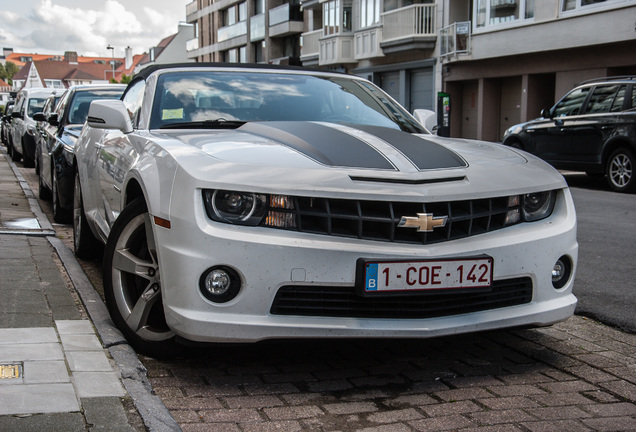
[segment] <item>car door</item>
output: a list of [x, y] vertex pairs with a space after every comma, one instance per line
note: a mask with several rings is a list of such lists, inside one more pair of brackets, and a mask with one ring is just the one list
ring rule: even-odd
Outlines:
[[[137, 156], [137, 150], [132, 146], [131, 138], [136, 134], [136, 130], [129, 134], [125, 134], [120, 131], [107, 131], [98, 145], [96, 155], [97, 161], [96, 165], [99, 175], [99, 187], [103, 204], [103, 218], [110, 228], [122, 209], [122, 193], [126, 176]], [[137, 119], [140, 110], [145, 88], [145, 81], [139, 81], [128, 88], [122, 99], [131, 117], [133, 127], [137, 129]]]
[[57, 108], [51, 113], [55, 115], [49, 117], [52, 123], [47, 122], [44, 129], [45, 136], [43, 142], [43, 147], [41, 151], [42, 158], [41, 165], [41, 174], [43, 183], [51, 190], [52, 188], [53, 175], [52, 168], [52, 153], [59, 140], [59, 134], [63, 127], [62, 123], [64, 116], [64, 112], [68, 103], [71, 92], [66, 92], [55, 108]]
[[570, 157], [567, 156], [571, 151], [571, 139], [568, 133], [568, 128], [572, 127], [577, 119], [581, 114], [584, 104], [588, 98], [591, 87], [584, 87], [575, 89], [569, 93], [556, 104], [550, 111], [550, 118], [529, 126], [527, 132], [529, 136], [536, 154], [543, 159], [552, 163], [565, 161]]
[[626, 84], [606, 84], [595, 86], [584, 108], [584, 112], [571, 124], [567, 127], [565, 132], [570, 136], [571, 145], [567, 148], [568, 153], [563, 156], [570, 162], [585, 164], [600, 164], [603, 145], [613, 131], [619, 128], [619, 114], [623, 109], [627, 86]]

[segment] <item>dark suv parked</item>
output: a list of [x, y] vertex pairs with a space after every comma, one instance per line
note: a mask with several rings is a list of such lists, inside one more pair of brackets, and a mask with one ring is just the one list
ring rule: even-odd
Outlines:
[[597, 79], [585, 82], [568, 93], [554, 107], [542, 111], [541, 118], [509, 128], [504, 135], [504, 144], [523, 149], [540, 157], [559, 169], [584, 171], [590, 175], [606, 175], [610, 189], [621, 192], [636, 192], [636, 174], [634, 170], [636, 163], [636, 76]]

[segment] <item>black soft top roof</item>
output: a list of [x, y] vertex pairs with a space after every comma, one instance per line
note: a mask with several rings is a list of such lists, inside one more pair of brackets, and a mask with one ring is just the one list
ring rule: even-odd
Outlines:
[[212, 68], [210, 67], [221, 68], [259, 69], [282, 70], [308, 71], [321, 72], [328, 72], [328, 71], [296, 66], [287, 66], [253, 63], [230, 63], [208, 62], [200, 62], [198, 63], [182, 63], [158, 64], [150, 65], [143, 69], [133, 77], [132, 81], [136, 81], [138, 79], [147, 79], [150, 75], [158, 70], [180, 68]]

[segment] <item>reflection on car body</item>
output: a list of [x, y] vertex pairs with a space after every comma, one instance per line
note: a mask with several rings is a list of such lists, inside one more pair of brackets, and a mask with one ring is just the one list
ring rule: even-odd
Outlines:
[[525, 325], [547, 325], [569, 318], [577, 303], [572, 291], [577, 259], [576, 218], [571, 196], [562, 175], [538, 158], [496, 144], [442, 138], [429, 134], [414, 118], [377, 87], [363, 79], [339, 74], [269, 66], [228, 66], [204, 64], [150, 66], [135, 77], [120, 100], [94, 101], [75, 149], [74, 245], [77, 256], [91, 256], [104, 241], [104, 291], [111, 317], [138, 351], [159, 357], [178, 350], [178, 340], [202, 342], [253, 342], [270, 338], [371, 337], [430, 337]]

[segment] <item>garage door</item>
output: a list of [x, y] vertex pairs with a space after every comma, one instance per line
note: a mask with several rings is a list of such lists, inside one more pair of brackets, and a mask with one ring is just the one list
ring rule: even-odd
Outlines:
[[416, 109], [424, 109], [435, 110], [434, 103], [434, 83], [433, 68], [414, 69], [410, 75], [411, 86], [409, 111], [412, 112]]
[[381, 88], [392, 97], [397, 101], [400, 102], [400, 74], [399, 70], [394, 72], [389, 72], [381, 74]]

